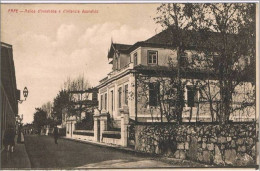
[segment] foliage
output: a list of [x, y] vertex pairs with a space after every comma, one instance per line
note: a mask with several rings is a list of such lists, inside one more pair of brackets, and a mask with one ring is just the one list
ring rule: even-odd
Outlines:
[[94, 128], [94, 120], [93, 115], [95, 114], [91, 113], [86, 113], [86, 114], [85, 118], [76, 123], [76, 130], [93, 130]]
[[81, 104], [79, 108], [76, 104], [74, 104], [75, 101], [82, 100], [80, 96], [83, 96], [79, 94], [77, 94], [75, 95], [69, 92], [74, 91], [80, 91], [85, 90], [90, 87], [90, 85], [88, 81], [84, 76], [85, 75], [79, 75], [78, 77], [71, 79], [73, 78], [68, 77], [66, 81], [64, 82], [63, 89], [59, 91], [59, 92], [55, 98], [54, 97], [53, 111], [52, 115], [53, 113], [54, 120], [56, 120], [57, 124], [60, 124], [62, 121], [62, 111], [65, 109], [67, 112], [67, 116], [66, 117], [75, 115], [80, 118], [81, 118], [81, 114], [84, 110], [86, 111], [82, 106]]
[[[201, 32], [205, 40], [197, 43], [198, 46], [203, 46], [204, 48], [203, 52], [212, 55], [213, 59], [208, 57], [204, 59], [208, 66], [208, 67], [215, 75], [217, 82], [216, 86], [218, 87], [220, 95], [217, 116], [221, 124], [227, 123], [233, 110], [233, 104], [232, 97], [236, 95], [236, 91], [237, 86], [241, 86], [246, 79], [255, 85], [255, 74], [248, 68], [255, 66], [255, 37], [256, 39], [255, 30], [255, 4], [239, 3], [232, 3], [228, 4], [205, 4], [201, 5], [201, 13], [196, 18], [203, 20], [201, 23], [197, 23], [195, 27], [199, 30], [206, 30], [219, 33], [217, 38], [215, 35], [214, 40], [207, 34]], [[247, 106], [254, 106], [254, 103], [248, 101], [240, 103], [240, 111]], [[209, 101], [215, 101], [209, 93]], [[217, 61], [217, 65], [214, 65], [214, 60]], [[249, 73], [252, 79], [248, 79]], [[254, 85], [252, 89], [255, 89]], [[246, 98], [250, 100], [252, 99]]]
[[73, 78], [68, 77], [66, 81], [64, 83], [64, 89], [68, 91], [76, 91], [85, 90], [90, 87], [90, 83], [89, 82], [84, 76], [85, 75], [79, 75], [78, 77], [71, 79]]
[[36, 112], [34, 113], [34, 117], [33, 124], [37, 130], [39, 134], [41, 132], [41, 128], [45, 125], [47, 124], [47, 115], [46, 111], [45, 111], [40, 108], [35, 108]]
[[52, 104], [49, 100], [48, 102], [42, 105], [41, 109], [45, 111], [47, 114], [47, 116], [50, 116], [51, 114], [52, 108]]
[[114, 125], [116, 125], [115, 121], [113, 117], [110, 117], [113, 115], [108, 114], [107, 121], [107, 130], [112, 131], [120, 131], [120, 128], [118, 128]]
[[[156, 82], [160, 82], [162, 86], [159, 97], [160, 105], [159, 109], [162, 116], [165, 115], [168, 121], [172, 118], [177, 118], [177, 122], [181, 123], [181, 116], [183, 108], [183, 85], [185, 85], [182, 78], [184, 78], [188, 67], [192, 71], [204, 71], [207, 76], [198, 81], [192, 80], [193, 84], [201, 88], [202, 100], [206, 101], [210, 103], [210, 112], [213, 120], [214, 116], [217, 115], [217, 119], [222, 125], [228, 122], [230, 115], [233, 111], [232, 96], [236, 95], [236, 91], [237, 86], [242, 84], [250, 72], [253, 76], [248, 80], [252, 83], [252, 88], [255, 89], [255, 41], [256, 37], [255, 24], [255, 12], [256, 8], [255, 4], [243, 3], [226, 3], [194, 4], [162, 4], [157, 9], [158, 16], [154, 20], [164, 28], [169, 30], [171, 34], [169, 44], [172, 45], [172, 50], [177, 50], [177, 59], [176, 64], [169, 62], [170, 71], [175, 71], [176, 75], [170, 76], [168, 80], [174, 84], [165, 84], [163, 76], [159, 76]], [[182, 61], [182, 54], [191, 49], [195, 50], [197, 55], [194, 54], [191, 61], [185, 61], [189, 64], [185, 66], [181, 65]], [[237, 108], [242, 109], [246, 107], [255, 105], [255, 100], [251, 101], [246, 100]], [[175, 100], [175, 107], [172, 112], [169, 103], [164, 103], [170, 98]], [[219, 91], [212, 92], [212, 88]], [[217, 82], [212, 82], [213, 78]], [[164, 85], [172, 85], [172, 87], [166, 86]], [[167, 95], [170, 89], [171, 93]]]
[[[176, 49], [177, 53], [177, 61], [173, 61], [170, 57], [169, 60], [169, 68], [167, 72], [173, 73], [173, 70], [176, 74], [169, 75], [168, 73], [168, 78], [165, 78], [167, 74], [162, 71], [158, 70], [156, 74], [157, 79], [153, 81], [159, 84], [159, 90], [160, 94], [157, 98], [159, 103], [158, 108], [161, 114], [161, 121], [163, 121], [163, 116], [165, 116], [168, 122], [174, 120], [179, 123], [183, 122], [182, 121], [182, 116], [184, 104], [184, 87], [185, 83], [182, 79], [184, 72], [183, 74], [182, 56], [187, 49], [189, 45], [191, 38], [185, 31], [190, 29], [192, 27], [192, 23], [196, 22], [195, 18], [190, 13], [195, 11], [196, 7], [189, 4], [178, 4], [163, 4], [157, 8], [158, 17], [154, 18], [156, 22], [160, 24], [163, 28], [168, 29], [171, 34], [170, 37], [170, 42], [167, 43], [171, 45], [172, 50]], [[139, 77], [138, 76], [139, 82], [144, 78], [148, 78], [143, 82], [147, 82], [153, 76], [147, 75]], [[142, 83], [138, 85], [140, 86], [147, 87], [147, 85]], [[147, 91], [139, 91], [145, 93], [146, 93]]]
[[54, 117], [58, 124], [60, 124], [62, 121], [62, 111], [64, 108], [71, 109], [72, 104], [71, 95], [67, 92], [69, 91], [63, 90], [61, 90], [54, 99], [53, 105], [53, 109], [52, 113]]

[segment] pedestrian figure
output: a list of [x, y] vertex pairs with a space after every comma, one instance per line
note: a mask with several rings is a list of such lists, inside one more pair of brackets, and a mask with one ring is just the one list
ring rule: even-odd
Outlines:
[[13, 127], [12, 126], [8, 126], [8, 127], [5, 131], [3, 141], [3, 143], [8, 152], [10, 152], [8, 151], [14, 152], [15, 140], [15, 132]]
[[18, 128], [18, 134], [17, 132], [18, 136], [17, 139], [17, 143], [22, 144], [20, 143], [24, 143], [24, 138], [22, 128], [20, 125]]
[[56, 125], [54, 128], [54, 129], [53, 133], [55, 142], [55, 144], [58, 144], [57, 139], [58, 141], [58, 129]]

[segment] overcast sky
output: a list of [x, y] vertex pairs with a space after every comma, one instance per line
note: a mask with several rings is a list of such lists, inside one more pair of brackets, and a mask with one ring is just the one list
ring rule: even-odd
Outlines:
[[[45, 103], [53, 100], [61, 88], [67, 77], [76, 77], [83, 74], [88, 79], [92, 86], [96, 86], [99, 80], [106, 76], [107, 73], [111, 71], [111, 67], [108, 63], [107, 54], [112, 39], [117, 43], [132, 44], [136, 42], [145, 40], [159, 32], [161, 29], [159, 25], [155, 24], [153, 19], [156, 15], [156, 8], [160, 5], [158, 4], [80, 4], [75, 5], [69, 4], [1, 4], [1, 41], [13, 45], [13, 55], [16, 73], [17, 87], [21, 92], [26, 85], [29, 90], [29, 95], [27, 100], [19, 105], [19, 114], [23, 114], [24, 118], [24, 123], [29, 123], [33, 121], [33, 115], [36, 107], [40, 107]], [[63, 13], [63, 10], [78, 10], [82, 11], [83, 9], [88, 10], [98, 10], [98, 13], [88, 14], [79, 14]], [[37, 13], [39, 9], [46, 10], [61, 10], [61, 13], [51, 14], [41, 13]], [[9, 9], [18, 9], [19, 11], [30, 10], [35, 10], [35, 13], [27, 13], [23, 12], [15, 13], [11, 13]]]

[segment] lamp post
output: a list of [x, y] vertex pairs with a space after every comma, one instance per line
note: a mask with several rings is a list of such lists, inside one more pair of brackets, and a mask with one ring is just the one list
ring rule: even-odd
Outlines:
[[18, 101], [20, 104], [24, 101], [26, 101], [26, 99], [28, 96], [28, 94], [29, 92], [27, 87], [25, 87], [23, 91], [24, 100], [18, 100]]

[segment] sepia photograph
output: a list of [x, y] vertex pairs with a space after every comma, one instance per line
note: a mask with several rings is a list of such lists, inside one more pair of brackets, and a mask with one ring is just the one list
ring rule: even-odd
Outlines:
[[194, 1], [182, 2], [119, 2], [76, 3], [71, 2], [47, 3], [36, 2], [26, 3], [6, 1], [1, 3], [1, 98], [0, 102], [1, 116], [1, 161], [0, 166], [1, 170], [52, 170], [127, 169], [182, 169], [186, 170], [203, 169], [228, 169], [259, 170], [259, 103], [259, 2], [198, 2]]

